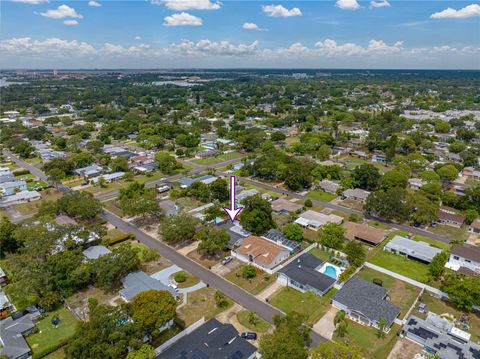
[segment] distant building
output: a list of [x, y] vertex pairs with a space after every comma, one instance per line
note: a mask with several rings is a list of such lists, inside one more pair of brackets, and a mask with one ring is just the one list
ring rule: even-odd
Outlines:
[[209, 175], [206, 175], [194, 178], [185, 177], [179, 180], [179, 182], [178, 182], [182, 188], [186, 188], [190, 187], [193, 183], [197, 182], [201, 182], [208, 185], [209, 184], [213, 182], [217, 179], [217, 177]]
[[13, 195], [18, 192], [27, 191], [27, 185], [25, 181], [20, 181], [15, 179], [14, 181], [0, 183], [0, 195], [6, 196], [10, 196]]
[[476, 234], [480, 234], [480, 219], [476, 218], [470, 225], [469, 228], [469, 232]]
[[439, 218], [438, 222], [455, 227], [459, 227], [464, 223], [465, 219], [466, 218], [460, 215], [459, 215], [452, 211], [441, 208], [440, 208], [438, 212], [438, 218]]
[[271, 203], [272, 209], [273, 212], [277, 214], [287, 214], [298, 211], [299, 210], [303, 208], [303, 205], [287, 200], [283, 198], [278, 198], [280, 199], [275, 200]]
[[129, 274], [122, 279], [123, 289], [119, 291], [120, 296], [127, 302], [129, 302], [138, 294], [145, 291], [150, 290], [164, 290], [170, 292], [175, 298], [177, 295], [174, 289], [170, 287], [163, 284], [162, 282], [151, 277], [143, 271], [137, 271]]
[[421, 241], [416, 241], [405, 238], [397, 235], [384, 246], [384, 250], [396, 254], [407, 257], [409, 259], [414, 259], [424, 263], [430, 263], [436, 255], [442, 252], [440, 249], [433, 247], [426, 243]]
[[383, 163], [387, 163], [387, 160], [385, 155], [381, 154], [376, 154], [372, 156], [372, 162]]
[[124, 177], [125, 173], [126, 172], [116, 172], [114, 173], [106, 174], [93, 178], [92, 181], [95, 184], [99, 182], [100, 178], [102, 178], [108, 183], [110, 183], [120, 179]]
[[336, 194], [337, 192], [341, 187], [340, 185], [334, 182], [329, 180], [324, 179], [320, 182], [319, 186], [322, 190], [328, 193]]
[[0, 199], [0, 207], [5, 207], [16, 204], [35, 201], [40, 199], [41, 198], [41, 194], [39, 192], [35, 191], [30, 191], [26, 190], [24, 191], [18, 192], [12, 195], [8, 196], [4, 196], [4, 197]]
[[94, 164], [92, 164], [92, 165], [74, 170], [73, 172], [78, 175], [82, 177], [90, 178], [98, 176], [102, 174], [103, 170], [101, 166]]
[[470, 245], [466, 244], [457, 244], [452, 247], [450, 252], [449, 259], [445, 266], [450, 269], [456, 271], [463, 272], [469, 274], [475, 274], [480, 275], [480, 247]]
[[370, 194], [370, 192], [362, 189], [356, 188], [354, 189], [348, 189], [343, 192], [342, 197], [345, 199], [351, 199], [359, 201], [363, 203], [365, 202], [367, 198]]
[[198, 151], [196, 154], [196, 156], [200, 158], [204, 158], [216, 156], [222, 154], [223, 152], [219, 150], [215, 149], [206, 149], [208, 150]]
[[408, 179], [408, 187], [414, 189], [414, 190], [418, 190], [423, 186], [427, 183], [426, 182], [418, 178], [412, 178]]

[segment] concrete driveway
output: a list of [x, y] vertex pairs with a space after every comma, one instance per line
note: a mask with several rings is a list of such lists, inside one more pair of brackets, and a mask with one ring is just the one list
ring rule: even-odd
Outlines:
[[327, 312], [322, 318], [320, 318], [318, 322], [314, 324], [313, 329], [315, 332], [328, 339], [332, 340], [334, 329], [335, 331], [334, 318], [336, 314], [339, 310], [337, 308], [331, 307]]
[[[170, 277], [174, 274], [182, 270], [181, 268], [175, 265], [166, 268], [162, 270], [151, 275], [152, 278], [159, 280], [162, 284], [167, 285], [171, 282]], [[196, 284], [190, 287], [184, 288], [178, 288], [178, 292], [182, 294], [186, 294], [200, 289], [206, 287], [206, 284], [201, 281]]]

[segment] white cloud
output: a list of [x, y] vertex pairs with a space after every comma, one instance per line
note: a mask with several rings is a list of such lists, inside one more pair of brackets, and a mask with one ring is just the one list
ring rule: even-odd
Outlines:
[[389, 7], [391, 6], [389, 2], [390, 1], [385, 0], [379, 1], [378, 2], [373, 0], [373, 1], [370, 2], [370, 7], [377, 8], [385, 7]]
[[283, 18], [289, 17], [299, 16], [303, 15], [299, 8], [295, 7], [289, 10], [281, 5], [272, 5], [261, 6], [264, 13], [271, 17], [285, 17]]
[[92, 0], [88, 2], [88, 6], [93, 7], [101, 7], [102, 5], [96, 1]]
[[141, 36], [135, 36], [135, 40], [141, 40], [142, 39]]
[[200, 26], [204, 23], [202, 23], [202, 19], [198, 17], [185, 12], [181, 12], [183, 13], [176, 13], [171, 15], [164, 18], [164, 25], [167, 26]]
[[57, 9], [51, 9], [41, 13], [42, 16], [54, 19], [62, 19], [67, 17], [76, 18], [83, 18], [82, 14], [77, 13], [75, 9], [72, 8], [67, 5], [63, 4], [64, 5], [60, 5]]
[[258, 27], [258, 25], [254, 23], [249, 22], [245, 22], [242, 26], [243, 29], [248, 30], [263, 31], [267, 31], [267, 29], [266, 28], [262, 28]]
[[50, 1], [46, 0], [11, 0], [12, 2], [21, 3], [36, 5], [37, 4], [46, 3]]
[[341, 9], [344, 10], [356, 10], [360, 8], [360, 6], [357, 0], [337, 0], [336, 2], [336, 6]]
[[471, 17], [480, 16], [480, 4], [471, 4], [467, 6], [458, 10], [452, 8], [448, 8], [442, 11], [432, 14], [429, 18], [436, 19], [452, 19], [467, 18]]
[[77, 20], [65, 20], [63, 23], [66, 25], [70, 26], [74, 26], [79, 24]]
[[163, 4], [168, 8], [172, 10], [182, 11], [187, 10], [217, 10], [221, 8], [222, 3], [218, 1], [213, 2], [209, 0], [152, 0], [151, 3], [156, 5]]

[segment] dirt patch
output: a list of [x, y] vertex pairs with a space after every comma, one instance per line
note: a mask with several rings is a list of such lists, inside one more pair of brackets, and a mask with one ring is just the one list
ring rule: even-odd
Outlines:
[[187, 254], [187, 256], [203, 266], [207, 268], [210, 268], [214, 266], [221, 261], [222, 258], [226, 256], [226, 255], [225, 251], [220, 254], [213, 256], [204, 255], [204, 254], [197, 252], [197, 250], [193, 250]]
[[419, 345], [405, 338], [399, 338], [387, 358], [388, 359], [410, 359], [414, 358], [416, 354], [422, 352], [422, 347]]

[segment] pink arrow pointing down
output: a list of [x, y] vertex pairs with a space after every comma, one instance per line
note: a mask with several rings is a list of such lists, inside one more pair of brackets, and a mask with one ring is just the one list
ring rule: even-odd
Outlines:
[[230, 176], [230, 207], [228, 208], [224, 207], [223, 209], [227, 214], [232, 222], [234, 222], [237, 216], [241, 211], [244, 207], [236, 207], [236, 194], [235, 196], [236, 189], [235, 184], [236, 186], [236, 177], [234, 176]]

